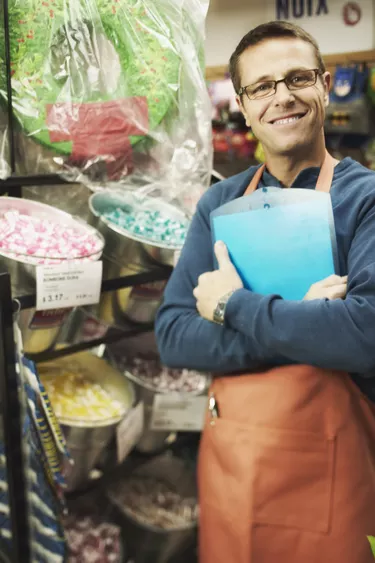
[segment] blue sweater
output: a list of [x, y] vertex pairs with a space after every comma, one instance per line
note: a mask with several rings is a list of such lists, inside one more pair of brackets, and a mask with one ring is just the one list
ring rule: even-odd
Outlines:
[[[156, 336], [162, 362], [169, 366], [202, 370], [214, 373], [239, 373], [263, 367], [288, 363], [306, 364], [349, 372], [364, 392], [375, 400], [375, 290], [375, 174], [348, 157], [336, 165], [331, 192], [337, 240], [340, 275], [349, 275], [348, 293], [345, 300], [288, 301], [276, 295], [260, 295], [245, 289], [236, 290], [227, 305], [225, 326], [218, 325], [201, 318], [197, 312], [193, 290], [200, 274], [215, 269], [209, 218], [211, 211], [230, 201], [243, 195], [257, 168], [253, 166], [244, 172], [212, 186], [199, 201], [180, 259], [169, 281], [156, 322]], [[299, 174], [292, 187], [315, 189], [319, 168], [309, 168]], [[282, 185], [265, 170], [260, 187]]]

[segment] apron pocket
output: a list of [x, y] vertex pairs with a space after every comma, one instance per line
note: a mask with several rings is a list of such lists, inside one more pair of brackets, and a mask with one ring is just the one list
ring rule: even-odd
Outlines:
[[231, 515], [245, 529], [250, 523], [298, 528], [309, 532], [328, 533], [330, 529], [335, 449], [335, 440], [315, 433], [275, 429], [244, 425], [218, 417], [213, 426], [207, 424], [202, 437], [198, 470], [198, 476], [201, 504], [213, 507], [227, 515]]
[[330, 529], [334, 471], [335, 445], [335, 440], [313, 433], [296, 431], [256, 428], [256, 449], [254, 459], [253, 505], [253, 521], [262, 524], [293, 527], [312, 532], [328, 533]]

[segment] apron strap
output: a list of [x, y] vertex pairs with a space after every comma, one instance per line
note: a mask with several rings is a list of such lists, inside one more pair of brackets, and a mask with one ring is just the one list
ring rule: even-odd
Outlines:
[[245, 192], [244, 195], [248, 195], [252, 193], [257, 189], [261, 179], [264, 171], [266, 168], [266, 164], [263, 164], [255, 173], [255, 174], [252, 179]]
[[[320, 171], [316, 186], [316, 190], [321, 191], [328, 193], [330, 192], [332, 182], [334, 173], [334, 169], [338, 162], [336, 159], [334, 159], [326, 150], [326, 156]], [[266, 167], [266, 164], [263, 164], [256, 172], [245, 192], [244, 195], [248, 195], [254, 192], [258, 187], [260, 181], [262, 177], [264, 171]]]
[[331, 188], [334, 172], [334, 167], [338, 164], [338, 160], [334, 159], [326, 150], [326, 156], [320, 171], [316, 186], [316, 190], [324, 192], [329, 193]]

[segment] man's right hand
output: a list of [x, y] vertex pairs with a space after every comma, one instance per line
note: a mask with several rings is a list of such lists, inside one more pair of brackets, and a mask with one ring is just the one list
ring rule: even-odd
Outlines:
[[347, 288], [347, 281], [348, 277], [346, 276], [341, 277], [336, 275], [332, 275], [314, 284], [313, 284], [305, 296], [303, 300], [326, 299], [332, 300], [335, 299], [342, 299], [346, 296]]

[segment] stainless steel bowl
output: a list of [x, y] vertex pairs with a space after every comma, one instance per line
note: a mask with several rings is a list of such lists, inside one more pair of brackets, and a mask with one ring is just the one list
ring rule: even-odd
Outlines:
[[[121, 475], [107, 487], [107, 495], [116, 512], [120, 526], [126, 539], [130, 557], [133, 557], [136, 562], [143, 563], [168, 563], [185, 560], [184, 555], [187, 549], [195, 546], [198, 520], [188, 523], [183, 527], [178, 527], [170, 529], [164, 529], [136, 519], [131, 513], [129, 509], [121, 503]], [[130, 473], [130, 477], [135, 476], [149, 478], [165, 483], [171, 490], [177, 492], [184, 498], [197, 498], [197, 489], [195, 472], [181, 459], [165, 454], [144, 462], [142, 466]]]
[[[88, 307], [92, 314], [102, 321], [110, 325], [122, 327], [128, 325], [128, 321], [140, 324], [147, 324], [151, 323], [155, 320], [156, 314], [162, 302], [164, 291], [167, 281], [164, 280], [149, 283], [127, 287], [114, 291], [102, 293], [99, 304]], [[112, 262], [104, 258], [103, 261], [103, 277], [110, 279], [120, 277], [140, 274], [145, 268], [133, 264], [123, 265]]]
[[106, 240], [105, 255], [113, 259], [118, 260], [123, 264], [137, 264], [148, 266], [150, 258], [161, 264], [174, 266], [175, 251], [181, 251], [182, 245], [164, 245], [133, 234], [110, 222], [101, 215], [107, 210], [113, 208], [127, 209], [139, 204], [148, 209], [160, 211], [177, 220], [184, 222], [188, 227], [189, 221], [187, 215], [176, 207], [158, 198], [137, 195], [134, 191], [114, 191], [107, 190], [93, 194], [90, 198], [89, 205], [91, 217], [90, 223], [100, 231]]
[[20, 329], [22, 334], [24, 351], [31, 356], [38, 354], [53, 347], [57, 342], [63, 327], [68, 323], [73, 311], [72, 309], [62, 309], [42, 311], [38, 311], [34, 308], [20, 310], [18, 320]]
[[[80, 219], [46, 204], [22, 198], [0, 197], [0, 216], [9, 210], [16, 210], [21, 213], [67, 225], [90, 232], [97, 237], [100, 242], [100, 250], [90, 257], [91, 260], [98, 260], [101, 256], [105, 242], [102, 235], [90, 225]], [[57, 339], [62, 322], [57, 322], [56, 315], [35, 315], [35, 309], [30, 309], [20, 312], [20, 322], [25, 352], [32, 354], [43, 352], [53, 346]], [[13, 256], [0, 250], [0, 267], [7, 270], [10, 274], [11, 278], [12, 295], [15, 297], [35, 292], [36, 266], [27, 261], [27, 256], [21, 255]]]
[[[0, 216], [9, 211], [18, 211], [19, 213], [32, 216], [73, 227], [85, 231], [89, 231], [100, 240], [100, 249], [88, 258], [92, 260], [98, 260], [101, 256], [105, 243], [103, 236], [95, 229], [90, 225], [81, 219], [46, 204], [22, 198], [0, 197]], [[24, 293], [30, 290], [35, 291], [35, 287], [36, 269], [37, 265], [30, 263], [30, 256], [20, 254], [16, 255], [5, 252], [0, 249], [0, 264], [8, 270], [11, 276], [12, 289], [13, 293]]]
[[89, 481], [90, 473], [113, 438], [119, 423], [128, 415], [135, 402], [134, 386], [118, 371], [106, 361], [89, 352], [82, 352], [51, 362], [39, 364], [38, 369], [43, 382], [43, 374], [56, 373], [56, 377], [64, 377], [64, 367], [68, 370], [76, 369], [80, 373], [95, 383], [99, 383], [110, 395], [122, 403], [124, 408], [122, 416], [95, 421], [73, 418], [58, 418], [65, 436], [68, 449], [72, 457], [74, 464], [66, 478], [68, 490], [74, 490], [83, 486]]
[[136, 449], [142, 453], [150, 454], [159, 450], [170, 440], [173, 432], [163, 431], [155, 431], [150, 428], [152, 416], [154, 401], [156, 395], [161, 394], [166, 395], [175, 394], [181, 397], [186, 396], [191, 397], [206, 395], [211, 382], [211, 377], [206, 375], [205, 387], [194, 391], [173, 392], [168, 389], [162, 389], [158, 388], [136, 376], [129, 370], [125, 370], [124, 374], [133, 384], [135, 389], [137, 400], [144, 402], [144, 431], [140, 439], [136, 445]]

